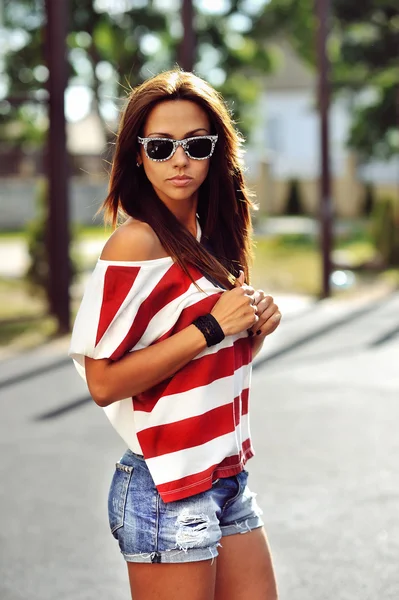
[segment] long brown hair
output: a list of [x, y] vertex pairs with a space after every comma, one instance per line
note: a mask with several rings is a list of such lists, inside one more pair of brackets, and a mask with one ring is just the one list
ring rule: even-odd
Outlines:
[[[116, 226], [119, 214], [128, 215], [150, 225], [168, 254], [188, 273], [187, 267], [189, 263], [227, 288], [231, 288], [240, 269], [244, 271], [246, 281], [249, 282], [249, 267], [251, 256], [251, 236], [252, 232], [250, 212], [252, 203], [245, 186], [240, 158], [242, 138], [235, 129], [228, 110], [221, 95], [207, 83], [192, 73], [176, 69], [156, 75], [131, 91], [119, 127], [113, 160], [108, 195], [103, 204], [106, 219]], [[145, 122], [151, 110], [159, 102], [180, 99], [196, 102], [207, 114], [215, 133], [219, 136], [206, 179], [199, 189], [198, 206], [197, 210], [202, 231], [202, 240], [211, 252], [204, 247], [204, 243], [198, 243], [188, 231], [157, 196], [143, 169], [136, 166], [136, 159], [139, 149], [137, 138], [142, 133]]]

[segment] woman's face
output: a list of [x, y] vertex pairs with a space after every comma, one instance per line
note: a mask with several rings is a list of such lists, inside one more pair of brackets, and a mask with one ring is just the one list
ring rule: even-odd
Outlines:
[[[196, 160], [189, 158], [180, 145], [171, 158], [162, 162], [154, 162], [146, 156], [143, 145], [141, 146], [139, 160], [142, 164], [148, 178], [160, 199], [172, 210], [185, 201], [196, 202], [198, 189], [204, 181], [208, 173], [210, 159]], [[195, 103], [187, 100], [172, 100], [162, 102], [155, 106], [148, 116], [143, 133], [143, 137], [166, 138], [181, 140], [186, 138], [211, 134], [209, 118], [204, 110]]]

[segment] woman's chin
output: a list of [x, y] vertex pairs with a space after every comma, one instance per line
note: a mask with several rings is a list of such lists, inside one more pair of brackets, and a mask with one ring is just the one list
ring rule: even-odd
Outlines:
[[198, 193], [198, 189], [191, 190], [186, 187], [182, 187], [178, 188], [167, 189], [167, 191], [163, 190], [156, 190], [158, 195], [162, 201], [166, 202], [165, 203], [176, 201], [182, 202], [187, 201], [187, 202], [197, 198]]

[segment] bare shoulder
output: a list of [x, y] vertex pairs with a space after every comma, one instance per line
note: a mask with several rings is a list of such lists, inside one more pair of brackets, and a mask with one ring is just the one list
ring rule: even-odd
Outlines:
[[146, 223], [130, 219], [120, 226], [119, 226], [111, 236], [105, 245], [100, 258], [104, 260], [121, 261], [141, 261], [152, 260], [168, 256], [152, 228]]

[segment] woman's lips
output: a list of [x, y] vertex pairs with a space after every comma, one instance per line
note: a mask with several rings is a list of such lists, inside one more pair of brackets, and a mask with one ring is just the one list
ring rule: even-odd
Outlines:
[[177, 187], [183, 187], [188, 185], [192, 180], [192, 178], [188, 177], [175, 177], [168, 180], [173, 185]]

